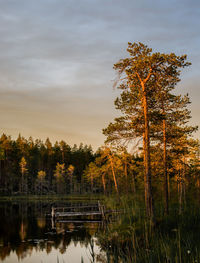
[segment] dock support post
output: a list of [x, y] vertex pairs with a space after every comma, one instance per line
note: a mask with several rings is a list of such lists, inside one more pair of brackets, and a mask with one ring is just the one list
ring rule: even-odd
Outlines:
[[53, 206], [52, 207], [51, 215], [54, 220], [55, 218], [55, 210]]
[[52, 229], [56, 228], [55, 227], [55, 210], [53, 206], [52, 207], [51, 213], [51, 217]]
[[101, 213], [103, 220], [107, 220], [106, 219], [104, 211], [104, 206], [101, 205], [99, 201], [98, 200], [98, 204], [99, 210]]

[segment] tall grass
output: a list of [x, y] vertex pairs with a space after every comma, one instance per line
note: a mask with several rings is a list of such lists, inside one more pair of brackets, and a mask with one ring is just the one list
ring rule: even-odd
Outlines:
[[106, 231], [100, 234], [99, 235], [99, 243], [103, 250], [107, 252], [112, 260], [114, 260], [109, 262], [136, 262], [140, 263], [151, 262], [155, 263], [159, 262], [161, 263], [165, 262], [170, 263], [174, 262], [179, 263], [200, 262], [200, 213], [198, 205], [190, 204], [186, 204], [181, 214], [179, 214], [178, 203], [171, 204], [170, 216], [164, 216], [161, 208], [157, 206], [157, 218], [155, 226], [152, 226], [149, 221], [145, 216], [144, 207], [141, 203], [129, 197], [122, 197], [120, 203], [118, 201], [114, 204], [113, 200], [107, 200], [107, 205], [113, 208], [119, 207], [123, 212], [115, 223], [108, 225]]

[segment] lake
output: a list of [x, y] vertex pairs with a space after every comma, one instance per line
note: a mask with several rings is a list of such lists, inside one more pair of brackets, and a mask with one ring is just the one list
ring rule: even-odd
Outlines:
[[58, 263], [78, 262], [82, 263], [95, 262], [107, 262], [105, 258], [106, 256], [105, 252], [101, 249], [98, 243], [97, 235], [103, 228], [102, 222], [60, 222], [54, 223], [51, 218], [50, 214], [52, 205], [56, 206], [71, 205], [69, 202], [28, 202], [23, 201], [19, 202], [0, 202], [0, 262], [9, 263], [23, 262], [24, 263]]

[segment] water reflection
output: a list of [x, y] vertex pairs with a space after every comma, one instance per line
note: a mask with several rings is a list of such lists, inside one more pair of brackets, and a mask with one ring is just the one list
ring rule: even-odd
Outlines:
[[[200, 217], [199, 210], [190, 214], [187, 211], [181, 215], [167, 218], [159, 222], [154, 228], [146, 218], [141, 216], [141, 212], [135, 213], [134, 209], [131, 213], [112, 214], [112, 223], [103, 225], [101, 222], [85, 222], [83, 223], [75, 221], [67, 222], [62, 221], [54, 222], [51, 218], [50, 214], [52, 206], [69, 206], [72, 204], [60, 203], [55, 204], [38, 202], [32, 203], [8, 202], [6, 203], [0, 203], [0, 262], [7, 263], [15, 263], [19, 261], [23, 263], [80, 263], [84, 263], [99, 262], [103, 263], [154, 262], [200, 262], [200, 240], [199, 236], [200, 228]], [[177, 210], [174, 210], [175, 216]]]
[[[95, 261], [95, 255], [99, 254], [100, 250], [97, 244], [96, 235], [103, 227], [101, 223], [97, 222], [87, 222], [83, 223], [79, 222], [52, 222], [51, 217], [47, 215], [50, 214], [52, 204], [48, 203], [34, 202], [36, 203], [18, 202], [2, 202], [0, 206], [0, 262], [10, 263], [20, 261], [24, 263], [41, 262], [92, 262], [104, 262], [99, 260]], [[70, 204], [58, 203], [53, 205], [61, 206]]]

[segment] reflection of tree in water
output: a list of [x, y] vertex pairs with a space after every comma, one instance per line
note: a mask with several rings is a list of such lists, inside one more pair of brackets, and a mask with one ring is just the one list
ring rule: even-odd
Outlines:
[[44, 228], [46, 225], [46, 219], [44, 218], [39, 217], [38, 219], [37, 217], [37, 226], [40, 228]]
[[45, 250], [48, 254], [52, 251], [52, 248], [58, 249], [61, 254], [65, 253], [68, 246], [73, 243], [75, 247], [79, 243], [81, 247], [89, 248], [91, 245], [91, 237], [97, 233], [99, 227], [99, 223], [86, 223], [84, 224], [68, 222], [70, 223], [56, 223], [56, 229], [52, 230], [51, 227], [51, 219], [44, 216], [49, 213], [51, 209], [51, 203], [34, 202], [30, 203], [26, 202], [5, 202], [0, 204], [0, 215], [1, 213], [0, 222], [0, 259], [4, 260], [12, 251], [16, 252], [19, 260], [21, 260], [35, 251], [41, 251]]
[[18, 258], [18, 261], [23, 259], [29, 255], [31, 255], [33, 250], [33, 246], [25, 243], [21, 243], [16, 249], [16, 253]]
[[8, 256], [9, 256], [11, 252], [11, 248], [8, 244], [8, 246], [1, 247], [0, 250], [0, 259], [3, 260]]
[[24, 241], [27, 234], [27, 223], [26, 223], [22, 220], [20, 228], [19, 235], [22, 241]]

